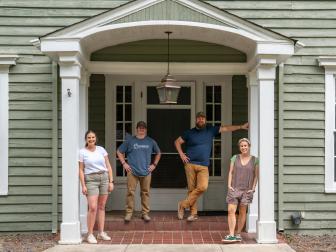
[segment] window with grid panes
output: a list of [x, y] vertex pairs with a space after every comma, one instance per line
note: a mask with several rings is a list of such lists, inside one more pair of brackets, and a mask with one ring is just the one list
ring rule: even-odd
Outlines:
[[[222, 100], [222, 87], [217, 85], [206, 85], [206, 109], [207, 123], [211, 125], [216, 125], [221, 126], [221, 119], [222, 110], [221, 112]], [[209, 176], [222, 176], [221, 165], [221, 136], [217, 135], [213, 141], [212, 151], [210, 159], [209, 172]]]
[[[132, 122], [133, 114], [132, 104], [133, 100], [132, 91], [132, 86], [126, 85], [117, 85], [115, 90], [116, 94], [116, 121], [115, 119], [116, 133], [115, 131], [116, 150], [128, 137], [132, 136]], [[122, 177], [123, 176], [127, 176], [122, 166], [117, 157], [116, 158], [116, 176]]]

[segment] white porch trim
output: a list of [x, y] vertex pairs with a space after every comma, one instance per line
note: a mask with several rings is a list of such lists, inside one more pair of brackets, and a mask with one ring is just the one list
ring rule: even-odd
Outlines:
[[62, 80], [62, 88], [61, 92], [62, 100], [62, 212], [61, 235], [59, 243], [62, 244], [80, 244], [82, 240], [80, 231], [79, 206], [79, 188], [78, 165], [78, 157], [80, 133], [79, 121], [80, 121], [79, 113], [80, 107], [80, 91], [81, 65], [76, 61], [60, 61], [60, 76]]
[[[259, 128], [259, 112], [258, 107], [259, 101], [258, 86], [256, 72], [254, 71], [247, 74], [248, 98], [248, 109], [249, 135], [249, 139], [251, 143], [251, 147], [250, 151], [251, 155], [258, 157], [259, 155], [258, 151], [259, 149], [259, 134], [258, 130]], [[246, 232], [253, 233], [257, 231], [256, 227], [258, 218], [258, 209], [259, 199], [258, 186], [256, 188], [253, 201], [250, 205], [248, 211], [246, 227]]]
[[[79, 127], [79, 141], [78, 145], [80, 149], [82, 147], [80, 146], [85, 146], [85, 141], [84, 137], [86, 132], [88, 129], [88, 88], [90, 84], [90, 75], [87, 71], [83, 70], [81, 72], [81, 77], [79, 89], [79, 125], [82, 125], [82, 127]], [[88, 229], [87, 228], [87, 200], [86, 196], [81, 193], [82, 191], [80, 186], [80, 204], [79, 206], [80, 216], [81, 232], [82, 234], [87, 233]]]
[[1, 141], [0, 150], [0, 162], [1, 166], [0, 173], [0, 195], [8, 195], [8, 168], [9, 162], [8, 158], [9, 154], [9, 75], [8, 77], [9, 71], [9, 67], [16, 64], [17, 55], [0, 55], [0, 143]]
[[256, 77], [258, 85], [258, 96], [263, 98], [258, 100], [259, 114], [258, 116], [259, 120], [258, 126], [259, 132], [258, 136], [259, 140], [259, 201], [258, 212], [257, 235], [257, 243], [277, 243], [276, 232], [276, 223], [274, 220], [274, 87], [276, 60], [274, 59], [260, 59], [256, 71]]
[[[167, 63], [162, 62], [97, 62], [90, 61], [88, 64], [88, 71], [99, 74], [126, 75], [162, 75], [166, 74], [167, 68]], [[249, 66], [245, 63], [176, 63], [172, 62], [170, 65], [170, 72], [174, 75], [232, 75], [245, 73], [249, 71]]]
[[332, 56], [328, 57], [326, 56], [324, 57], [319, 57], [319, 65], [325, 67], [325, 193], [336, 193], [335, 168], [334, 158], [335, 156], [335, 152], [334, 148], [336, 139], [335, 140], [334, 132], [336, 127], [335, 122], [335, 117], [336, 113], [335, 108], [336, 98], [335, 100], [336, 94], [336, 57]]

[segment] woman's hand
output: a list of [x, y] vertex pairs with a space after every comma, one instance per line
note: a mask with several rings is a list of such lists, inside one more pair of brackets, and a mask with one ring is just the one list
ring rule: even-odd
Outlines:
[[233, 187], [232, 186], [228, 186], [228, 189], [232, 191], [235, 191]]
[[248, 193], [254, 193], [256, 191], [252, 189], [251, 189], [246, 192]]
[[110, 182], [108, 186], [108, 192], [112, 192], [114, 188], [114, 183], [112, 183]]
[[84, 184], [84, 186], [82, 186], [82, 193], [85, 195], [87, 195], [87, 188]]

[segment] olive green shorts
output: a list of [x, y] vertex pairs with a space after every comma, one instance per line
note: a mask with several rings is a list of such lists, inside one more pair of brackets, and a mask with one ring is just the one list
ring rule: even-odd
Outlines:
[[108, 177], [108, 173], [106, 172], [102, 172], [104, 173], [96, 173], [86, 174], [85, 177], [85, 183], [87, 188], [87, 192], [88, 196], [99, 195], [104, 195], [108, 194], [108, 186], [109, 182]]

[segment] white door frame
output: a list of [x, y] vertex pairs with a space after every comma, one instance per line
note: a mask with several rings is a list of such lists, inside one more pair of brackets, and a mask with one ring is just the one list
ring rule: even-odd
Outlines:
[[[153, 105], [147, 104], [147, 86], [157, 86], [160, 80], [159, 78], [157, 82], [149, 81], [140, 81], [137, 86], [139, 86], [135, 90], [143, 94], [142, 98], [143, 102], [141, 107], [139, 106], [135, 107], [139, 110], [139, 113], [135, 112], [135, 114], [143, 115], [138, 119], [147, 121], [147, 110], [152, 108], [153, 109], [157, 108], [160, 109], [190, 109], [190, 127], [194, 127], [193, 126], [195, 119], [195, 103], [197, 102], [195, 96], [195, 81], [178, 81], [178, 86], [187, 86], [191, 87], [191, 105], [171, 105], [173, 104], [165, 105]], [[177, 202], [185, 198], [187, 194], [187, 188], [151, 188], [151, 208], [154, 210], [176, 210]], [[199, 209], [203, 211], [203, 203], [201, 198], [199, 204]], [[181, 135], [184, 132], [180, 132]]]

